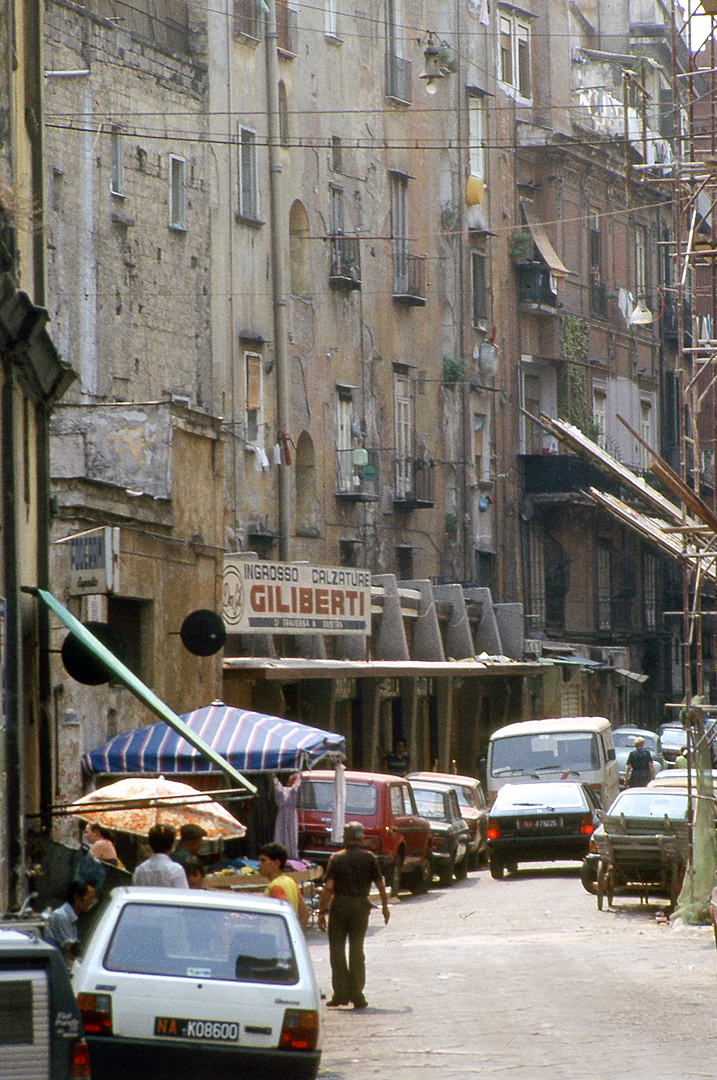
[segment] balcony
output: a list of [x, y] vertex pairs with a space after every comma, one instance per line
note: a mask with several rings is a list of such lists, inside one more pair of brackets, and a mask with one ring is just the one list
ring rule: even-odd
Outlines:
[[379, 454], [377, 450], [360, 448], [352, 449], [336, 449], [336, 487], [335, 496], [337, 500], [345, 502], [378, 502]]
[[387, 52], [386, 57], [386, 98], [401, 104], [410, 105], [412, 101], [412, 81], [411, 74], [412, 66], [410, 62]]
[[394, 458], [394, 478], [395, 486], [393, 502], [395, 506], [406, 510], [422, 508], [430, 508], [434, 506], [434, 489], [433, 466], [429, 461], [407, 457]]
[[617, 495], [620, 491], [619, 486], [593, 465], [585, 459], [569, 454], [527, 454], [521, 456], [524, 474], [524, 491], [527, 496], [561, 496], [586, 492], [591, 486]]
[[521, 307], [534, 313], [554, 315], [557, 313], [557, 295], [553, 288], [553, 276], [550, 270], [544, 263], [527, 262], [516, 265], [516, 270], [518, 285], [518, 299]]
[[330, 261], [329, 286], [333, 289], [361, 289], [360, 251], [359, 238], [352, 236], [335, 235], [330, 238]]
[[602, 283], [594, 279], [591, 281], [590, 296], [590, 312], [593, 317], [603, 319], [607, 318], [608, 310], [607, 312], [608, 291]]
[[421, 256], [411, 255], [401, 250], [394, 249], [393, 256], [393, 290], [392, 297], [395, 302], [407, 306], [425, 306], [426, 302], [425, 273], [425, 258]]
[[[665, 300], [664, 310], [659, 324], [662, 330], [663, 341], [673, 348], [677, 348], [678, 342], [678, 304], [673, 296]], [[690, 348], [692, 344], [692, 305], [686, 298], [683, 302], [683, 348]]]

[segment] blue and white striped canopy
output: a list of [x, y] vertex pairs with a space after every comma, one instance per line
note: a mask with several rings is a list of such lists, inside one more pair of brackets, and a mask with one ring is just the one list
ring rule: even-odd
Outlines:
[[[219, 701], [208, 706], [183, 715], [183, 722], [242, 773], [268, 770], [296, 770], [313, 767], [323, 758], [343, 759], [345, 752], [344, 736], [281, 718], [227, 706]], [[84, 755], [83, 766], [91, 774], [122, 773], [128, 774], [155, 773], [167, 774], [217, 771], [214, 766], [166, 723], [160, 722], [115, 737], [103, 746]]]

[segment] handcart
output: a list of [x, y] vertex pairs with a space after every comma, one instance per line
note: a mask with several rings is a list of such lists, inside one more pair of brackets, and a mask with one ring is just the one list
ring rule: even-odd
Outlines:
[[655, 831], [656, 821], [651, 823], [653, 832], [644, 831], [645, 823], [629, 822], [622, 815], [618, 817], [603, 817], [604, 835], [600, 846], [596, 893], [598, 910], [602, 910], [604, 899], [611, 906], [616, 895], [638, 895], [645, 904], [650, 896], [668, 899], [670, 912], [675, 908], [685, 872], [688, 852], [688, 826], [686, 821], [673, 822], [665, 816], [660, 832]]

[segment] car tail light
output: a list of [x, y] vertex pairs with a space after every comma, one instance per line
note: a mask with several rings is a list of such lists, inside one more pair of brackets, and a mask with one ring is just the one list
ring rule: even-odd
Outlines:
[[592, 835], [594, 828], [592, 817], [589, 815], [583, 815], [580, 829], [580, 833], [584, 835]]
[[288, 1009], [285, 1013], [279, 1044], [280, 1049], [314, 1051], [317, 1045], [319, 1030], [319, 1022], [317, 1010], [306, 1010]]
[[83, 1039], [72, 1044], [70, 1048], [68, 1076], [69, 1080], [90, 1080], [91, 1075], [90, 1068], [89, 1050], [87, 1044]]
[[593, 838], [591, 836], [591, 839], [589, 843], [589, 852], [593, 854], [597, 854], [597, 847]]
[[80, 993], [77, 997], [78, 1005], [82, 1020], [85, 1033], [93, 1035], [112, 1035], [112, 1021], [111, 996], [107, 994]]
[[500, 828], [495, 820], [489, 819], [488, 823], [487, 832], [487, 838], [491, 840], [495, 840], [500, 838]]
[[431, 835], [431, 846], [434, 851], [439, 851], [450, 846], [450, 838], [445, 836]]

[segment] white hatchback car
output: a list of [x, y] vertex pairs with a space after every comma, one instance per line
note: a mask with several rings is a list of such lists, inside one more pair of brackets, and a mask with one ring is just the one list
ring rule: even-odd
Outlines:
[[322, 1023], [320, 996], [304, 937], [290, 905], [261, 896], [240, 897], [230, 892], [127, 887], [114, 889], [71, 973], [88, 1043], [93, 1080], [151, 1080], [170, 1077], [174, 1080], [229, 1080], [234, 1077], [315, 1078], [321, 1057]]

